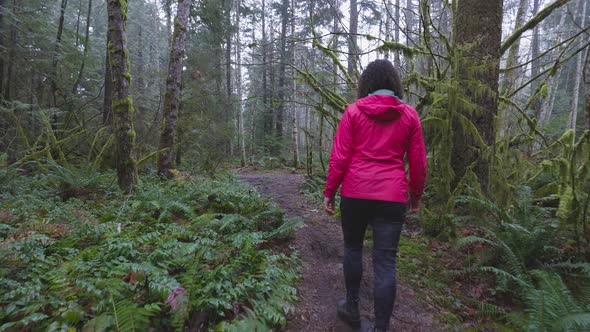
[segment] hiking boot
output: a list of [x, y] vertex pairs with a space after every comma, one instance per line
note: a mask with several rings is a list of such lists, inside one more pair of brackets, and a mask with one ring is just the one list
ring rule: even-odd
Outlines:
[[373, 326], [372, 326], [365, 332], [386, 332], [386, 330], [384, 330], [377, 328]]
[[350, 325], [354, 327], [360, 327], [360, 324], [359, 302], [358, 299], [351, 301], [344, 300], [340, 300], [337, 305], [337, 312], [339, 317]]

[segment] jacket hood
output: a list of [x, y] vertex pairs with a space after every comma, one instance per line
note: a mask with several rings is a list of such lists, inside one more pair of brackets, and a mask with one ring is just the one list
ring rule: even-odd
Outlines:
[[374, 94], [360, 99], [356, 101], [357, 108], [370, 118], [377, 121], [392, 121], [398, 119], [404, 110], [404, 104], [396, 97], [388, 95]]

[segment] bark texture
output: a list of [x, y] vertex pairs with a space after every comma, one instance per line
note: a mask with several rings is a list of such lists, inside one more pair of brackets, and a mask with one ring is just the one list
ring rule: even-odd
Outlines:
[[59, 55], [61, 52], [61, 44], [63, 32], [64, 27], [65, 13], [67, 6], [67, 0], [62, 0], [57, 34], [56, 39], [54, 46], [53, 63], [53, 74], [51, 82], [51, 90], [53, 101], [53, 106], [57, 105], [57, 87], [58, 69]]
[[129, 193], [133, 192], [137, 184], [138, 179], [136, 162], [133, 156], [133, 152], [135, 141], [135, 132], [133, 128], [133, 100], [129, 93], [131, 80], [129, 57], [126, 35], [127, 6], [125, 0], [108, 0], [107, 6], [108, 14], [108, 34], [109, 42], [108, 47], [110, 68], [113, 84], [113, 95], [112, 106], [116, 147], [115, 151], [118, 181], [119, 186], [125, 193]]
[[282, 0], [281, 11], [281, 30], [279, 51], [281, 52], [278, 85], [278, 96], [279, 104], [277, 108], [277, 117], [275, 131], [276, 129], [276, 143], [274, 149], [274, 155], [279, 156], [283, 140], [283, 125], [285, 109], [285, 93], [287, 89], [286, 82], [286, 63], [288, 57], [286, 47], [287, 31], [287, 27], [289, 19], [289, 10], [290, 0]]
[[[534, 26], [532, 34], [531, 49], [531, 77], [535, 77], [539, 74], [541, 65], [539, 57], [540, 52], [540, 48], [539, 33], [540, 28], [539, 24]], [[531, 101], [531, 108], [534, 112], [537, 118], [539, 114], [541, 109], [541, 101], [538, 97]], [[539, 86], [539, 80], [535, 80], [531, 85], [531, 95], [536, 93]], [[538, 11], [539, 7], [539, 0], [533, 0], [532, 15], [536, 15]]]
[[104, 88], [103, 111], [103, 125], [110, 126], [112, 123], [113, 118], [112, 113], [113, 89], [113, 85], [111, 69], [110, 58], [110, 37], [111, 36], [107, 35], [107, 44], [105, 58]]
[[241, 50], [240, 32], [241, 0], [236, 0], [235, 31], [236, 39], [235, 44], [236, 66], [235, 80], [236, 84], [238, 105], [237, 110], [238, 143], [240, 151], [240, 159], [242, 168], [246, 165], [246, 156], [245, 131], [244, 124], [242, 94], [243, 96], [242, 87], [242, 79]]
[[170, 178], [172, 174], [175, 147], [178, 112], [180, 104], [181, 81], [182, 75], [182, 62], [186, 45], [187, 27], [191, 4], [192, 0], [179, 0], [178, 7], [177, 17], [175, 21], [169, 60], [168, 74], [166, 82], [166, 90], [164, 104], [164, 114], [163, 116], [159, 149], [164, 151], [159, 153], [158, 162], [158, 175]]
[[590, 46], [586, 53], [586, 57], [583, 75], [584, 75], [584, 83], [585, 103], [585, 130], [590, 130]]
[[[576, 67], [574, 89], [571, 105], [571, 109], [569, 119], [569, 128], [575, 130], [577, 123], [577, 115], [579, 99], [580, 87], [582, 77], [581, 73], [583, 69], [584, 56], [584, 52], [580, 52], [576, 58]], [[587, 4], [588, 4], [587, 0], [578, 0], [578, 8], [582, 5], [582, 17], [580, 26], [585, 28], [586, 20]], [[586, 38], [582, 38], [583, 41]]]
[[[459, 104], [457, 112], [467, 117], [475, 126], [486, 145], [493, 146], [495, 139], [495, 119], [498, 109], [498, 86], [503, 7], [503, 0], [480, 1], [476, 0], [459, 0], [457, 4], [455, 31], [455, 50], [458, 52], [455, 71], [460, 85], [460, 89], [475, 107], [475, 111], [470, 112]], [[454, 175], [453, 187], [463, 177], [470, 166], [475, 163], [473, 170], [478, 177], [482, 188], [486, 188], [489, 176], [489, 165], [484, 154], [483, 147], [479, 147], [476, 140], [457, 118], [454, 122], [452, 160]]]
[[348, 66], [347, 70], [350, 77], [355, 77], [354, 73], [357, 69], [357, 62], [358, 52], [357, 43], [358, 21], [358, 5], [357, 0], [350, 0], [350, 20], [348, 42]]
[[[4, 70], [5, 66], [4, 61], [5, 56], [4, 55], [5, 44], [4, 39], [4, 34], [0, 32], [0, 50], [2, 50], [0, 53], [0, 99], [4, 99]], [[4, 31], [4, 27], [5, 5], [5, 0], [0, 0], [0, 29]]]

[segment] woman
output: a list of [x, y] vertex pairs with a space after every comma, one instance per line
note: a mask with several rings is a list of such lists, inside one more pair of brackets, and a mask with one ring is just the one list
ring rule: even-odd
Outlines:
[[[337, 130], [330, 161], [324, 204], [326, 212], [333, 215], [335, 207], [334, 197], [341, 183], [341, 219], [344, 242], [344, 260], [343, 265], [346, 289], [346, 299], [337, 304], [338, 316], [354, 326], [360, 325], [359, 302], [359, 291], [362, 274], [362, 248], [366, 226], [370, 224], [373, 230], [374, 301], [375, 321], [374, 331], [387, 331], [394, 304], [396, 289], [396, 255], [407, 206], [412, 214], [419, 210], [426, 174], [426, 161], [424, 141], [419, 117], [414, 108], [402, 102], [403, 90], [398, 72], [388, 60], [377, 60], [370, 63], [359, 78], [357, 90], [358, 100], [347, 107]], [[405, 155], [409, 166], [409, 184], [406, 177]]]

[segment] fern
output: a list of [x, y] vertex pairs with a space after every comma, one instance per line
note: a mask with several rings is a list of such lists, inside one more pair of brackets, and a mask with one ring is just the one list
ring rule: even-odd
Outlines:
[[538, 270], [532, 271], [532, 273], [539, 282], [539, 287], [530, 289], [525, 296], [525, 301], [528, 305], [524, 322], [520, 320], [516, 321], [524, 330], [547, 331], [584, 331], [590, 329], [590, 298], [586, 298], [581, 300], [576, 300], [572, 295], [570, 291], [557, 274]]
[[126, 299], [117, 299], [116, 301], [111, 293], [110, 299], [112, 304], [112, 312], [116, 330], [122, 332], [133, 331], [145, 331], [149, 325], [149, 318], [154, 315], [160, 310], [159, 306], [154, 304], [144, 307], [140, 307], [134, 303]]

